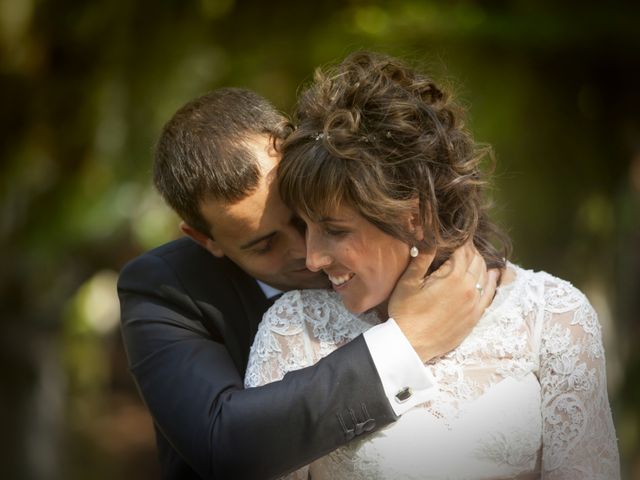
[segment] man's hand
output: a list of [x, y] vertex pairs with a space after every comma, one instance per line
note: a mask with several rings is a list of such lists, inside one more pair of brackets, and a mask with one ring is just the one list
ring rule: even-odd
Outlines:
[[433, 254], [420, 253], [417, 257], [413, 258], [396, 285], [389, 302], [389, 316], [393, 318], [418, 354], [422, 361], [426, 362], [455, 348], [469, 334], [493, 299], [499, 274], [497, 270], [487, 271], [485, 261], [470, 242], [455, 251], [451, 257], [438, 269], [425, 278], [426, 271], [434, 258]]

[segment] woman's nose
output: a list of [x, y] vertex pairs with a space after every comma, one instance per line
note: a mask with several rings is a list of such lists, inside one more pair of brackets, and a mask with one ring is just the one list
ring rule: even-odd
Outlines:
[[321, 244], [314, 235], [307, 232], [306, 239], [306, 265], [308, 269], [315, 272], [321, 270], [331, 264], [332, 258], [325, 249], [323, 249]]

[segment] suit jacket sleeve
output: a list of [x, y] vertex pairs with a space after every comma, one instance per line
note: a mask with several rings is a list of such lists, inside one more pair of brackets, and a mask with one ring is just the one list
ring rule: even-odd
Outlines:
[[[243, 377], [249, 345], [256, 331], [245, 310], [237, 306], [238, 284], [231, 278], [214, 285], [206, 285], [209, 278], [191, 278], [203, 265], [185, 273], [176, 266], [190, 263], [189, 258], [175, 264], [168, 255], [146, 254], [131, 262], [121, 273], [118, 288], [121, 305], [122, 332], [131, 370], [140, 392], [152, 415], [159, 435], [161, 456], [174, 455], [172, 471], [184, 478], [175, 462], [183, 462], [201, 478], [269, 478], [291, 471], [336, 448], [363, 431], [355, 425], [346, 427], [341, 419], [353, 418], [356, 423], [366, 421], [366, 431], [382, 427], [395, 419], [363, 338], [359, 337], [311, 367], [288, 374], [280, 381], [260, 387], [243, 390]], [[368, 412], [369, 419], [353, 417], [352, 412]], [[190, 280], [205, 288], [190, 288]], [[164, 474], [173, 479], [168, 467]]]

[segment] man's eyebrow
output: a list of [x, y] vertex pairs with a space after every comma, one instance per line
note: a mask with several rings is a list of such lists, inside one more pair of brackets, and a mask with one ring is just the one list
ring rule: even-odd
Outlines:
[[277, 232], [274, 231], [260, 237], [251, 240], [240, 246], [240, 250], [245, 250], [250, 248], [274, 236]]

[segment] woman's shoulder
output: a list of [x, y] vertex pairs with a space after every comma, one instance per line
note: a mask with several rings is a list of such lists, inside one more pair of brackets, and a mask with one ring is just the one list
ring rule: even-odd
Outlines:
[[299, 311], [315, 308], [325, 308], [339, 310], [345, 309], [338, 294], [328, 289], [307, 289], [303, 290], [294, 290], [283, 293], [281, 297], [277, 300], [271, 308], [276, 310], [289, 309], [293, 308]]
[[597, 313], [583, 292], [577, 288], [570, 282], [543, 271], [526, 270], [516, 266], [517, 278], [515, 282], [520, 285], [515, 296], [523, 307], [523, 314], [532, 313], [532, 319], [535, 324], [534, 331], [539, 331], [542, 337], [542, 348], [554, 352], [561, 352], [578, 346], [580, 351], [589, 351], [595, 356], [599, 356], [603, 353], [602, 340], [602, 329]]
[[322, 301], [340, 302], [340, 296], [335, 292], [327, 288], [323, 289], [310, 289], [292, 290], [284, 293], [278, 300], [278, 303], [284, 299], [289, 299], [289, 301], [306, 302], [324, 300]]
[[306, 289], [304, 290], [294, 290], [286, 292], [280, 297], [268, 311], [268, 317], [275, 317], [281, 319], [287, 319], [288, 323], [302, 325], [305, 321], [315, 323], [329, 320], [344, 315], [351, 315], [343, 304], [338, 294], [328, 289]]
[[524, 268], [513, 264], [509, 264], [509, 268], [514, 272], [514, 289], [521, 290], [518, 295], [527, 297], [544, 307], [547, 311], [559, 313], [570, 311], [589, 304], [588, 300], [584, 293], [567, 280], [562, 279], [544, 271], [536, 271]]
[[336, 292], [326, 289], [309, 289], [285, 292], [268, 311], [274, 315], [267, 315], [269, 323], [278, 322], [282, 328], [287, 328], [289, 332], [305, 329], [312, 332], [312, 336], [328, 342], [332, 341], [337, 343], [351, 339], [366, 330], [370, 326], [378, 322], [377, 318], [373, 312], [357, 315], [349, 311], [344, 305], [340, 297]]
[[334, 291], [327, 289], [306, 289], [287, 292], [279, 301], [295, 305], [300, 313], [302, 313], [306, 320], [315, 322], [322, 321], [327, 321], [342, 317], [355, 317], [356, 315], [350, 312], [344, 305], [339, 295]]

